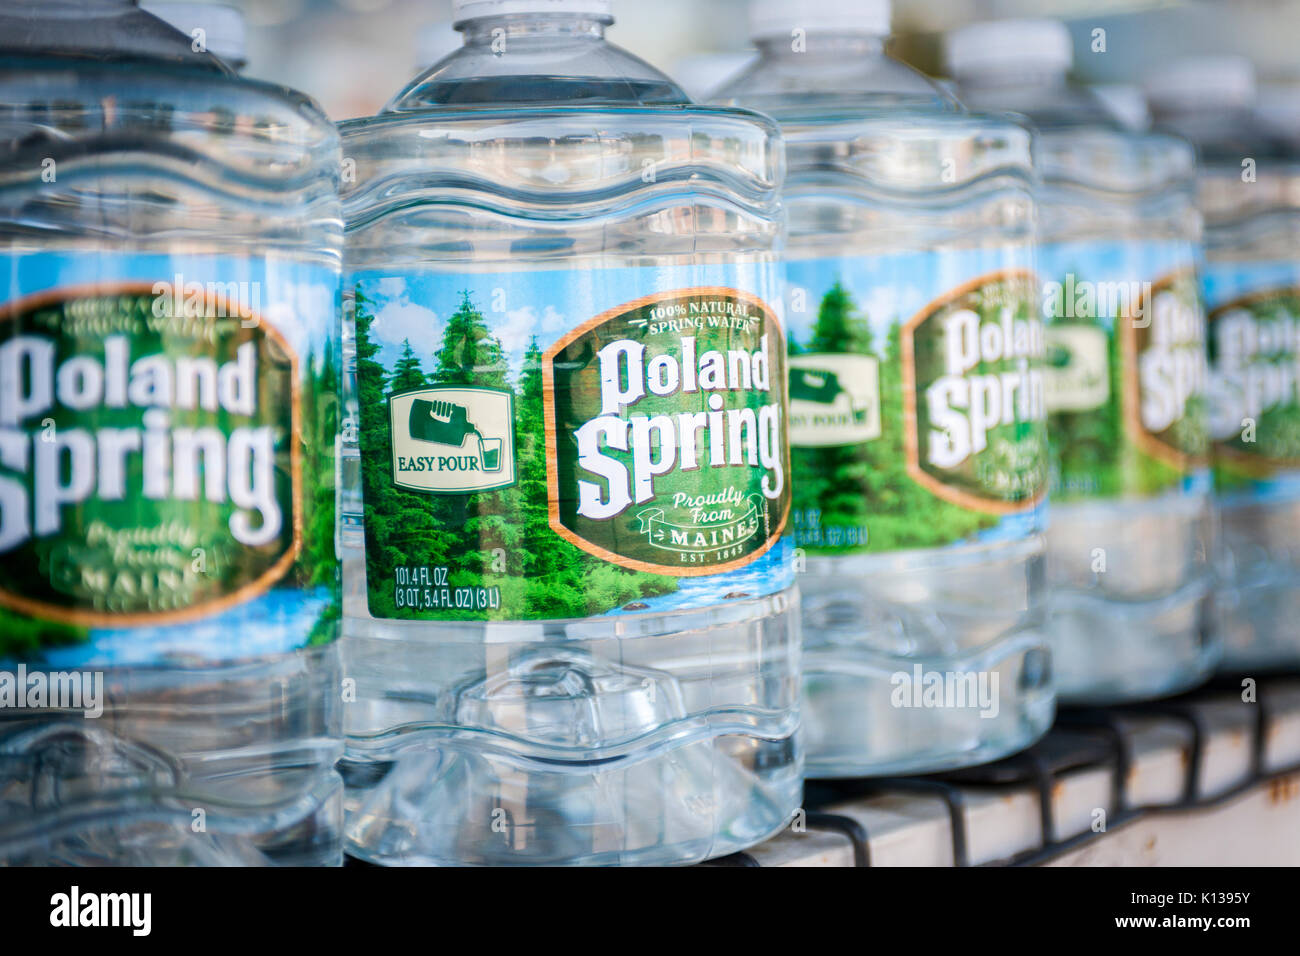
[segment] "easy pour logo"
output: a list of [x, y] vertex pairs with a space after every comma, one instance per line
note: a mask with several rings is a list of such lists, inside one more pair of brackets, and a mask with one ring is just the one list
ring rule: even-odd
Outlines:
[[513, 395], [510, 391], [460, 386], [445, 386], [406, 392], [390, 397], [390, 412], [394, 484], [403, 489], [440, 494], [462, 494], [506, 487], [516, 483]]
[[785, 440], [787, 407], [784, 334], [769, 308], [758, 298], [730, 288], [697, 288], [652, 295], [613, 309], [569, 333], [544, 353], [543, 366], [549, 469], [549, 504], [551, 528], [578, 547], [621, 566], [676, 576], [708, 575], [749, 564], [777, 543], [791, 508], [789, 453]]
[[882, 437], [878, 360], [871, 356], [842, 353], [814, 353], [789, 356], [790, 376], [790, 443], [796, 447], [830, 447], [856, 444]]
[[269, 322], [208, 295], [199, 309], [167, 307], [150, 284], [129, 283], [75, 288], [42, 293], [6, 306], [0, 318], [0, 604], [50, 620], [86, 626], [123, 626], [171, 622], [202, 616], [262, 593], [287, 573], [301, 546], [301, 440], [297, 357], [285, 339]]
[[939, 497], [958, 505], [994, 513], [1013, 513], [1033, 508], [1046, 490], [1045, 420], [1047, 415], [1044, 376], [1045, 337], [1031, 273], [1016, 270], [979, 277], [927, 305], [906, 323], [901, 336], [904, 389], [904, 430], [909, 472], [916, 481]]
[[1111, 398], [1110, 378], [1109, 341], [1106, 330], [1098, 326], [1079, 324], [1051, 324], [1046, 329], [1047, 358], [1045, 372], [1046, 401], [1049, 412], [1054, 413], [1091, 411], [1105, 407]]

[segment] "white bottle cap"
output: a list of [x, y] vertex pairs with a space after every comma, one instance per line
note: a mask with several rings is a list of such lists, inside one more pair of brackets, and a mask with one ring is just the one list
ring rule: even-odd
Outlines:
[[453, 0], [453, 23], [457, 24], [481, 17], [517, 14], [585, 14], [612, 22], [611, 0]]
[[1180, 59], [1149, 73], [1145, 78], [1144, 89], [1151, 106], [1157, 110], [1202, 107], [1249, 106], [1255, 98], [1255, 77], [1253, 65], [1244, 57], [1228, 55], [1207, 55]]
[[246, 65], [248, 59], [244, 16], [241, 11], [225, 4], [205, 3], [167, 2], [151, 0], [143, 0], [140, 7], [194, 39], [196, 30], [202, 30], [204, 49], [235, 67]]
[[753, 0], [750, 10], [750, 34], [753, 40], [790, 35], [793, 30], [800, 29], [809, 32], [842, 32], [886, 36], [890, 33], [891, 0]]
[[1026, 69], [1067, 72], [1072, 65], [1073, 53], [1070, 32], [1061, 22], [1048, 19], [1010, 19], [974, 23], [948, 33], [945, 42], [945, 57], [948, 71], [956, 77], [1013, 71], [1022, 72]]

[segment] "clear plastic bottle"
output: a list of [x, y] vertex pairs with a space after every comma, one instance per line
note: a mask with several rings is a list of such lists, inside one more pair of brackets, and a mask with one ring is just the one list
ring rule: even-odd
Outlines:
[[924, 110], [961, 111], [962, 105], [939, 84], [885, 52], [890, 29], [891, 5], [889, 0], [814, 0], [805, 4], [792, 4], [777, 0], [753, 0], [750, 9], [750, 33], [759, 54], [751, 64], [714, 93], [712, 100], [729, 101], [743, 97], [753, 108], [794, 114], [802, 105], [819, 112], [834, 109], [857, 110], [867, 108], [907, 107]]
[[345, 169], [356, 168], [345, 199], [347, 286], [355, 296], [355, 373], [361, 490], [347, 497], [365, 512], [346, 516], [344, 666], [358, 699], [345, 708], [347, 848], [359, 858], [390, 864], [686, 863], [743, 848], [779, 830], [800, 802], [802, 761], [797, 737], [799, 620], [788, 543], [789, 482], [778, 264], [784, 156], [777, 127], [756, 113], [694, 106], [668, 77], [605, 41], [607, 0], [462, 0], [455, 5], [465, 47], [413, 82], [377, 117], [344, 124]]
[[[786, 138], [789, 170], [784, 196], [789, 218], [786, 309], [790, 348], [796, 542], [807, 562], [799, 581], [803, 604], [804, 662], [803, 724], [809, 776], [832, 777], [934, 771], [990, 760], [1030, 744], [1051, 725], [1054, 703], [1042, 625], [1043, 505], [1047, 460], [1041, 400], [1042, 332], [1032, 274], [1031, 137], [1021, 125], [968, 114], [922, 75], [884, 55], [890, 5], [880, 2], [759, 3], [753, 6], [753, 31], [761, 56], [747, 72], [715, 94], [719, 101], [763, 109], [779, 121]], [[1003, 417], [979, 436], [941, 392], [979, 387], [1004, 372], [1020, 381]], [[981, 332], [1002, 338], [1003, 319], [1016, 332], [960, 368], [941, 368], [935, 356]], [[969, 448], [941, 447], [947, 424], [971, 438]]]
[[1090, 91], [1067, 82], [1072, 45], [1066, 28], [1052, 20], [1016, 20], [974, 24], [949, 35], [946, 56], [964, 102], [971, 108], [1010, 110], [1027, 117], [1039, 130], [1039, 264], [1048, 329], [1052, 502], [1047, 546], [1053, 666], [1062, 699], [1099, 702], [1164, 695], [1199, 683], [1214, 665], [1218, 650], [1209, 628], [1209, 474], [1207, 464], [1205, 327], [1195, 281], [1200, 225], [1193, 194], [1194, 159], [1188, 144], [1170, 136], [1125, 132]]
[[337, 132], [309, 100], [281, 88], [241, 81], [182, 34], [124, 0], [16, 0], [0, 10], [0, 301], [0, 729], [0, 861], [12, 864], [341, 864], [341, 712], [336, 644], [341, 595], [334, 528], [339, 359], [339, 277], [342, 236]]
[[1148, 79], [1148, 91], [1159, 125], [1190, 140], [1199, 152], [1199, 202], [1205, 219], [1205, 261], [1201, 283], [1208, 315], [1212, 389], [1211, 422], [1218, 517], [1216, 623], [1224, 645], [1224, 668], [1293, 667], [1300, 663], [1300, 465], [1300, 393], [1297, 389], [1300, 357], [1300, 154], [1253, 117], [1254, 75], [1248, 60], [1217, 56], [1178, 61]]

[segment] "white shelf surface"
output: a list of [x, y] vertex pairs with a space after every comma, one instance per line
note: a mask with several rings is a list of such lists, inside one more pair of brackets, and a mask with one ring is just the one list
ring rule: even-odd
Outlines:
[[[1300, 767], [1300, 679], [1260, 681], [1259, 695], [1267, 700], [1263, 771], [1272, 775], [1226, 799], [1218, 799], [1255, 779], [1255, 737], [1260, 707], [1229, 691], [1178, 705], [1195, 714], [1204, 735], [1194, 808], [1168, 809], [1183, 802], [1195, 736], [1192, 723], [1172, 715], [1127, 715], [1116, 718], [1130, 756], [1124, 791], [1127, 808], [1139, 811], [1116, 820], [1113, 764], [1090, 766], [1061, 773], [1050, 790], [1055, 843], [1089, 834], [1105, 812], [1105, 831], [1043, 861], [1051, 865], [1300, 865], [1300, 769], [1276, 777], [1283, 768]], [[951, 866], [955, 864], [949, 807], [942, 797], [927, 794], [889, 791], [823, 806], [819, 810], [852, 819], [866, 829], [871, 866]], [[1031, 785], [971, 786], [959, 785], [970, 865], [996, 863], [1042, 850], [1044, 844], [1038, 790]], [[762, 866], [853, 866], [854, 858], [851, 839], [835, 831], [800, 827], [797, 819], [792, 828], [747, 853]]]

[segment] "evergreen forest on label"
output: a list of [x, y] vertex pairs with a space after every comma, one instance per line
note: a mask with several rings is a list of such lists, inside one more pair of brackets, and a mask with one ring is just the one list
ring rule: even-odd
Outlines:
[[[868, 318], [838, 280], [822, 298], [815, 323], [806, 343], [790, 337], [789, 354], [842, 353], [874, 356], [878, 359], [882, 434], [878, 439], [851, 445], [792, 449], [795, 482], [793, 488], [797, 544], [811, 554], [873, 552], [934, 547], [964, 539], [998, 523], [997, 515], [968, 510], [939, 498], [916, 482], [908, 472], [905, 455], [900, 321], [897, 315], [890, 323], [884, 343], [878, 342]], [[828, 528], [866, 528], [867, 544], [825, 544]], [[813, 543], [800, 533], [809, 528], [815, 515], [823, 543]]]
[[[517, 381], [512, 381], [508, 358], [467, 291], [448, 320], [439, 347], [426, 363], [406, 341], [390, 372], [380, 360], [381, 346], [372, 338], [373, 304], [358, 291], [355, 311], [369, 609], [374, 617], [453, 620], [578, 618], [602, 613], [676, 590], [676, 578], [623, 568], [588, 553], [556, 534], [549, 525], [542, 367], [542, 353], [534, 336], [526, 352]], [[437, 386], [473, 386], [514, 392], [516, 477], [514, 486], [469, 494], [426, 494], [394, 486], [388, 398], [394, 394]], [[451, 607], [427, 611], [396, 606], [395, 571], [402, 567], [446, 568], [449, 587], [499, 588], [499, 605], [486, 610]]]

